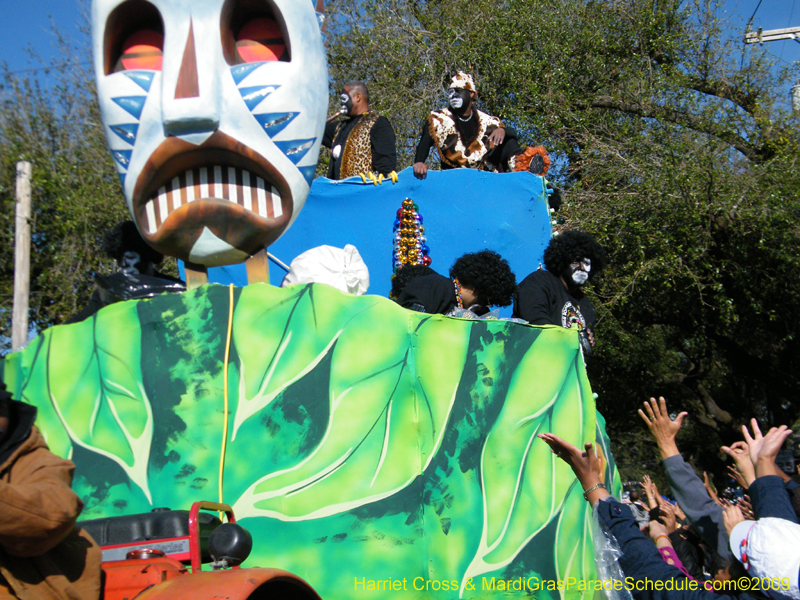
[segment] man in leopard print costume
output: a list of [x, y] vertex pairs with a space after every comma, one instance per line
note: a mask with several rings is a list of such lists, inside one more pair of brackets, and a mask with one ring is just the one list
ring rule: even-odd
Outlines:
[[[344, 86], [340, 99], [341, 105], [340, 110], [328, 119], [322, 145], [331, 149], [331, 157], [327, 175], [329, 179], [337, 180], [369, 173], [387, 175], [396, 170], [395, 134], [389, 120], [369, 109], [369, 94], [364, 81], [351, 81]], [[340, 116], [345, 119], [337, 121]]]
[[473, 105], [477, 92], [472, 76], [460, 71], [452, 79], [448, 93], [449, 108], [431, 112], [423, 126], [421, 139], [417, 147], [415, 158], [414, 173], [417, 178], [424, 179], [427, 173], [426, 161], [431, 148], [435, 145], [440, 155], [442, 169], [471, 168], [496, 172], [505, 172], [513, 170], [515, 157], [522, 151], [517, 141], [515, 132], [504, 125], [500, 119], [477, 110]]

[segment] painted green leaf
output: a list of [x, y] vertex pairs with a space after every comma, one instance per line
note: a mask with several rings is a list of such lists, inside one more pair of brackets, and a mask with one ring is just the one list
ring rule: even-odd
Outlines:
[[418, 405], [420, 413], [417, 423], [419, 430], [419, 452], [423, 471], [427, 467], [440, 445], [444, 431], [444, 426], [451, 411], [460, 379], [464, 368], [472, 324], [468, 321], [458, 321], [438, 315], [424, 318], [415, 332], [415, 346], [417, 350], [417, 358], [415, 364], [420, 393], [420, 397]]
[[593, 581], [596, 577], [591, 529], [591, 508], [584, 498], [580, 482], [574, 481], [565, 501], [557, 523], [555, 551], [556, 571], [559, 580], [565, 582], [565, 589], [560, 592], [562, 599], [579, 600], [594, 597], [594, 589], [579, 589], [581, 582]]
[[[512, 561], [523, 547], [558, 513], [574, 477], [569, 467], [553, 455], [547, 445], [535, 436], [542, 432], [553, 432], [577, 446], [595, 438], [594, 404], [582, 373], [583, 366], [576, 333], [556, 326], [545, 335], [539, 335], [521, 361], [512, 378], [503, 408], [486, 441], [481, 459], [482, 490], [484, 499], [484, 519], [481, 540], [475, 555], [465, 574], [465, 579], [504, 567]], [[530, 373], [536, 373], [540, 376], [532, 381]]]
[[597, 411], [595, 411], [596, 419], [596, 452], [605, 462], [605, 467], [604, 482], [610, 494], [620, 499], [622, 494], [622, 488], [620, 476], [615, 463], [615, 460], [611, 452], [610, 441], [605, 428], [605, 418]]
[[31, 342], [30, 346], [23, 352], [17, 352], [7, 357], [4, 372], [5, 382], [9, 391], [15, 399], [37, 406], [36, 422], [43, 435], [51, 451], [59, 456], [71, 458], [73, 446], [69, 436], [62, 425], [61, 420], [53, 405], [49, 400], [46, 358], [53, 332], [59, 330], [54, 328], [48, 330]]
[[[243, 422], [265, 407], [286, 388], [314, 368], [335, 342], [351, 313], [346, 314], [341, 309], [341, 293], [329, 286], [312, 284], [281, 289], [264, 284], [256, 284], [244, 287], [234, 312], [232, 336], [240, 361], [239, 403], [234, 417], [233, 438]], [[356, 299], [361, 302], [363, 310], [375, 302], [375, 298], [362, 298]]]
[[141, 331], [135, 302], [121, 302], [108, 307], [81, 323], [53, 329], [46, 354], [47, 393], [72, 442], [111, 459], [122, 467], [133, 482], [151, 499], [147, 481], [147, 470], [153, 431], [152, 409], [142, 384], [141, 361]]
[[[248, 489], [236, 503], [235, 512], [243, 516], [264, 515], [286, 520], [306, 519], [327, 516], [386, 497], [403, 488], [422, 472], [440, 443], [465, 362], [471, 324], [439, 316], [425, 317], [409, 314], [393, 304], [381, 302], [354, 317], [338, 338], [332, 351], [330, 392], [330, 419], [324, 439], [308, 458], [295, 467], [263, 477]], [[445, 353], [437, 342], [444, 334], [449, 342]], [[358, 351], [364, 347], [372, 348], [368, 355]]]

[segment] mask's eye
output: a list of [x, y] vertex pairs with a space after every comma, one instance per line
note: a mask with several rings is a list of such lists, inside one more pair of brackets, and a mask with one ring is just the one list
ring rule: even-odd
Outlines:
[[104, 33], [104, 69], [106, 74], [128, 70], [162, 70], [164, 27], [159, 11], [151, 4], [142, 0], [128, 0], [115, 8], [110, 14], [107, 20]]
[[289, 54], [278, 23], [268, 18], [258, 18], [249, 22], [242, 28], [237, 36], [236, 46], [238, 62], [242, 63], [275, 61], [286, 60]]
[[150, 70], [161, 71], [163, 56], [163, 35], [157, 31], [143, 30], [135, 33], [127, 38], [122, 46], [122, 53], [115, 67], [115, 72], [126, 70]]
[[244, 63], [282, 61], [287, 62], [291, 61], [291, 50], [282, 16], [272, 0], [226, 0], [222, 10], [221, 23], [221, 31], [223, 50], [226, 60], [230, 66]]

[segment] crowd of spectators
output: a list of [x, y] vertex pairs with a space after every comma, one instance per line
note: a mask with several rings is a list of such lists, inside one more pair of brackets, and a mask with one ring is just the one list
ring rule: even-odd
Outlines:
[[720, 449], [734, 461], [729, 472], [743, 488], [740, 498], [720, 498], [704, 473], [702, 479], [682, 456], [675, 440], [687, 413], [681, 412], [673, 420], [668, 413], [665, 399], [651, 399], [638, 412], [651, 432], [659, 451], [674, 501], [662, 495], [647, 474], [622, 503], [608, 493], [603, 482], [601, 464], [590, 443], [582, 451], [552, 434], [539, 435], [556, 454], [570, 465], [585, 490], [585, 497], [595, 508], [595, 514], [606, 537], [620, 549], [619, 566], [626, 579], [625, 589], [636, 599], [790, 598], [800, 599], [798, 580], [800, 573], [800, 477], [785, 474], [776, 462], [777, 454], [791, 433], [787, 426], [773, 427], [763, 435], [755, 418], [742, 429], [743, 439]]

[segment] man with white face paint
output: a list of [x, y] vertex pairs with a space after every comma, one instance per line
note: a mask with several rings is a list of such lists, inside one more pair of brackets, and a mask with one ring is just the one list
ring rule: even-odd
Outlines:
[[322, 0], [315, 7], [312, 0], [149, 0], [94, 0], [92, 6], [93, 48], [99, 100], [106, 133], [130, 212], [145, 241], [160, 252], [203, 267], [239, 263], [274, 242], [287, 230], [303, 206], [315, 170], [325, 118], [327, 72], [320, 29]]
[[436, 147], [441, 155], [441, 169], [471, 168], [496, 172], [505, 172], [513, 170], [513, 158], [522, 151], [513, 130], [504, 126], [501, 120], [478, 110], [474, 106], [477, 91], [472, 76], [460, 71], [452, 78], [448, 92], [448, 108], [430, 113], [423, 126], [420, 142], [417, 147], [413, 167], [415, 176], [419, 179], [425, 179], [427, 172], [426, 160], [432, 147]]
[[337, 180], [370, 173], [387, 176], [396, 170], [396, 140], [394, 131], [388, 119], [369, 109], [369, 93], [364, 81], [351, 81], [344, 86], [340, 96], [340, 109], [328, 118], [322, 145], [331, 149], [331, 158], [327, 174], [328, 179]]
[[604, 268], [604, 249], [586, 232], [566, 231], [551, 240], [544, 254], [545, 270], [540, 269], [527, 276], [517, 287], [514, 297], [513, 317], [520, 318], [537, 325], [551, 324], [569, 328], [576, 327], [581, 336], [581, 343], [585, 352], [589, 353], [595, 342], [593, 330], [595, 315], [594, 307], [581, 289]]

